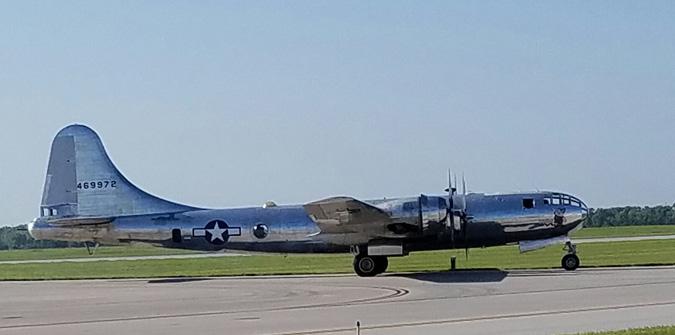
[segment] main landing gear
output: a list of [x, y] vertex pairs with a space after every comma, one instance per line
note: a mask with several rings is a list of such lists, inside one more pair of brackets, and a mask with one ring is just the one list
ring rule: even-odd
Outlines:
[[567, 241], [564, 246], [563, 250], [567, 251], [567, 254], [562, 258], [561, 263], [562, 267], [566, 270], [571, 271], [575, 270], [579, 267], [580, 263], [579, 257], [576, 254], [576, 245], [571, 242], [572, 241]]
[[388, 266], [388, 260], [386, 256], [372, 256], [361, 254], [356, 254], [353, 263], [354, 270], [358, 276], [365, 277], [371, 277], [385, 272]]

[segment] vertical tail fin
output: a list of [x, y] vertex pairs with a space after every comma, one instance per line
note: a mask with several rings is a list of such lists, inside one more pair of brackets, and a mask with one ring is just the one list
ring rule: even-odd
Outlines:
[[196, 209], [191, 207], [164, 200], [143, 191], [131, 183], [122, 175], [109, 158], [99, 137], [92, 129], [82, 125], [70, 125], [59, 132], [53, 140], [41, 204], [41, 216], [56, 217], [114, 217], [121, 216], [179, 212]]

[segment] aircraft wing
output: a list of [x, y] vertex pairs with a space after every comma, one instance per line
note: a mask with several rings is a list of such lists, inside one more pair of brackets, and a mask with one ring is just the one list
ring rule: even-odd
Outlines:
[[371, 234], [378, 235], [379, 232], [384, 232], [386, 225], [391, 222], [391, 218], [386, 212], [381, 209], [350, 197], [334, 197], [309, 203], [303, 206], [313, 221], [316, 222], [320, 229], [322, 234], [351, 233], [371, 232]]

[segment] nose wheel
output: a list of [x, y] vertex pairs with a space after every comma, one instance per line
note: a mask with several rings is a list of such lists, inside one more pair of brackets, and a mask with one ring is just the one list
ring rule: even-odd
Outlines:
[[568, 271], [573, 271], [578, 268], [580, 264], [580, 260], [576, 253], [576, 245], [571, 242], [572, 241], [567, 241], [565, 245], [564, 249], [568, 253], [561, 259], [561, 264], [564, 269]]

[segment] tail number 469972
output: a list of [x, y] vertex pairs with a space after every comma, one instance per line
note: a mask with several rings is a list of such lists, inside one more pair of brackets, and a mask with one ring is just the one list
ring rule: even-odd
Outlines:
[[101, 181], [88, 181], [78, 182], [77, 187], [77, 189], [95, 189], [116, 188], [117, 186], [117, 181], [113, 180], [105, 180]]

